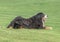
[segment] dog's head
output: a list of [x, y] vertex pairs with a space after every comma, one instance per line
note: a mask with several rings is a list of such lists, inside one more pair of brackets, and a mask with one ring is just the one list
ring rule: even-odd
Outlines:
[[41, 12], [36, 15], [38, 19], [43, 20], [41, 21], [45, 21], [46, 20], [48, 16], [45, 14]]

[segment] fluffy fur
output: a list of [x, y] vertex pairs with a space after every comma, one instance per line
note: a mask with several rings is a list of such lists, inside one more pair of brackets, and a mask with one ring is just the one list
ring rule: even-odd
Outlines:
[[9, 28], [11, 27], [15, 29], [20, 28], [30, 28], [39, 29], [43, 29], [45, 27], [44, 22], [45, 22], [45, 18], [48, 16], [46, 15], [45, 14], [41, 12], [42, 13], [37, 13], [37, 14], [31, 17], [26, 19], [20, 16], [18, 16], [10, 22], [10, 24], [6, 27]]

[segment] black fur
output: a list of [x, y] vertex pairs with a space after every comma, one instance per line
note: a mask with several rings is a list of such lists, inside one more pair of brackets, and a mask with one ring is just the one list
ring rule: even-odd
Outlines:
[[11, 27], [15, 29], [23, 27], [21, 28], [34, 28], [35, 29], [44, 28], [44, 26], [42, 25], [44, 25], [42, 20], [44, 20], [42, 18], [46, 15], [43, 13], [38, 13], [38, 14], [27, 19], [24, 18], [20, 16], [17, 16], [13, 21], [12, 19], [11, 23], [6, 27], [9, 28]]

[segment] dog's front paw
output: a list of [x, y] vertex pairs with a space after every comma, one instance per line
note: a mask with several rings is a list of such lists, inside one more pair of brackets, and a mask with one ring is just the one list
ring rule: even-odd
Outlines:
[[46, 26], [44, 29], [48, 30], [52, 30], [54, 28]]

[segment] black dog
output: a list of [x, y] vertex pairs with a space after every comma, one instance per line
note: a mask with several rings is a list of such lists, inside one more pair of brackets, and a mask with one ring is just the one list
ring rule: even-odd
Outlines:
[[20, 28], [32, 28], [37, 29], [46, 27], [44, 25], [45, 19], [47, 18], [47, 14], [46, 16], [45, 14], [41, 12], [42, 13], [39, 13], [36, 15], [30, 18], [26, 19], [20, 16], [18, 16], [13, 20], [11, 22], [8, 26], [7, 28], [10, 28], [11, 27], [15, 29]]

